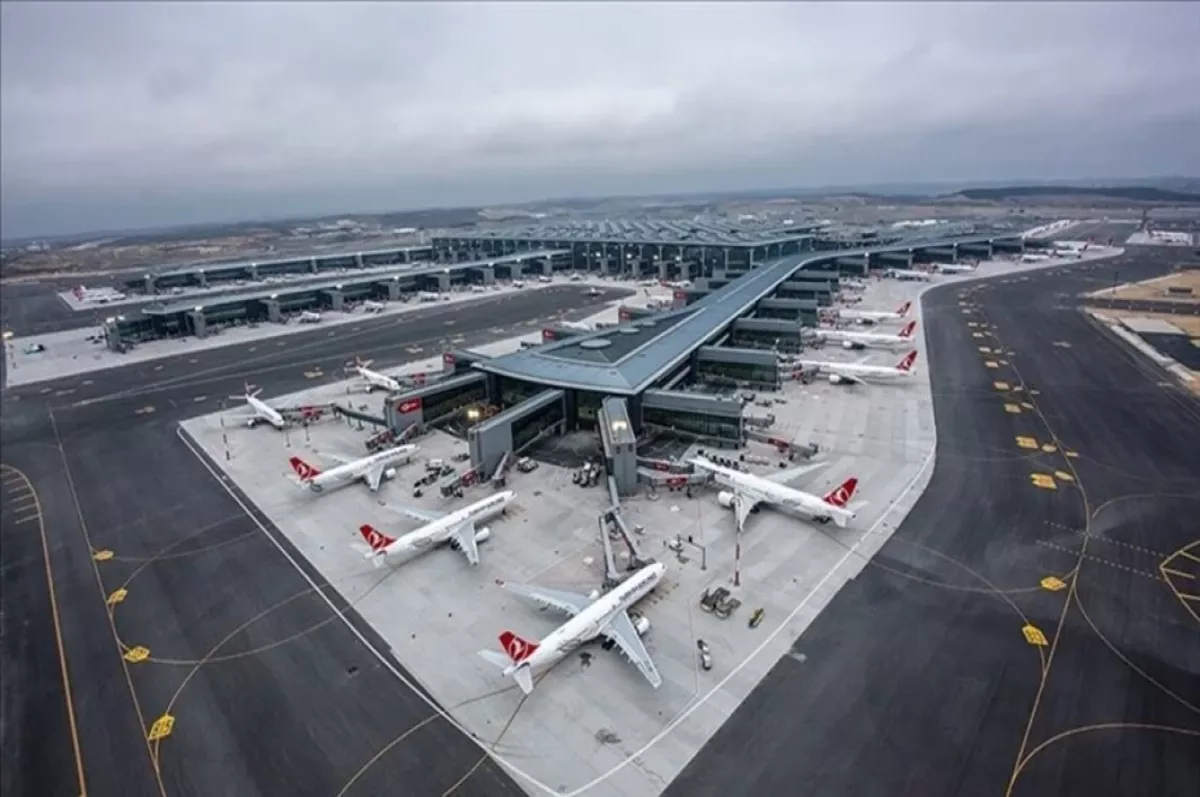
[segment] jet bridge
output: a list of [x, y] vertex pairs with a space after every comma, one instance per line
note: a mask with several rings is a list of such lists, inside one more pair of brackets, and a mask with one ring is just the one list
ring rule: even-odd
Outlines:
[[[480, 473], [493, 473], [508, 452], [516, 456], [542, 438], [561, 429], [566, 417], [565, 396], [564, 391], [557, 389], [543, 391], [472, 427], [468, 432], [468, 441], [472, 464]], [[486, 375], [476, 372], [481, 379]]]
[[618, 496], [628, 496], [634, 494], [637, 488], [637, 465], [636, 442], [626, 400], [622, 398], [610, 397], [603, 400], [599, 413], [599, 425], [602, 446], [610, 479], [614, 491], [613, 502], [618, 502]]

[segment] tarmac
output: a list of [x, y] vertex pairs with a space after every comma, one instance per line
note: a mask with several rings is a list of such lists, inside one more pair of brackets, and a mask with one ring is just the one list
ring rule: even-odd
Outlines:
[[[465, 311], [500, 301], [516, 302], [522, 293], [550, 290], [557, 297], [568, 291], [580, 292], [594, 286], [609, 293], [605, 296], [589, 297], [598, 302], [608, 302], [633, 292], [630, 284], [613, 281], [575, 282], [559, 279], [551, 283], [532, 282], [520, 289], [498, 285], [484, 295], [464, 290], [450, 294], [450, 300], [434, 303], [388, 303], [380, 313], [367, 313], [361, 309], [346, 313], [325, 312], [317, 324], [262, 324], [239, 326], [216, 330], [206, 338], [186, 337], [145, 342], [120, 355], [108, 349], [97, 327], [81, 327], [40, 335], [13, 338], [6, 345], [5, 385], [20, 386], [111, 369], [129, 363], [145, 363], [185, 353], [193, 354], [239, 344], [281, 346], [279, 339], [297, 337], [302, 344], [321, 337], [369, 335], [397, 319], [412, 314], [422, 318], [437, 316], [443, 318], [448, 336], [453, 338], [458, 316]], [[39, 343], [45, 350], [27, 354], [25, 347]]]
[[[1091, 326], [1074, 299], [1113, 264], [1086, 262], [993, 280], [935, 287], [923, 297], [937, 427], [937, 463], [930, 484], [907, 519], [860, 575], [846, 586], [667, 791], [669, 795], [783, 794], [890, 795], [1189, 794], [1200, 777], [1200, 639], [1195, 626], [1195, 523], [1200, 480], [1194, 452], [1200, 449], [1200, 407], [1155, 369]], [[1170, 268], [1168, 260], [1141, 249], [1118, 256], [1123, 270], [1150, 276]]]
[[[237, 393], [248, 375], [272, 392], [288, 392], [320, 382], [305, 375], [314, 357], [332, 372], [356, 353], [372, 353], [381, 369], [423, 356], [395, 340], [441, 340], [445, 321], [401, 316], [356, 337], [287, 341], [297, 353], [251, 352], [245, 344], [33, 386], [5, 390], [0, 396], [3, 445], [3, 601], [5, 672], [3, 785], [6, 793], [77, 793], [75, 744], [88, 793], [137, 795], [277, 795], [282, 785], [294, 795], [376, 794], [404, 784], [416, 793], [478, 795], [522, 793], [498, 768], [410, 691], [395, 689], [395, 675], [363, 645], [371, 630], [341, 619], [285, 554], [287, 541], [269, 536], [176, 436], [178, 422]], [[465, 317], [456, 328], [466, 346], [495, 341], [496, 330], [533, 332], [549, 314], [595, 301], [573, 290], [531, 292], [515, 302], [491, 304], [489, 312]], [[349, 782], [371, 757], [407, 731], [413, 732], [387, 756], [387, 767], [374, 767]], [[177, 720], [158, 748], [146, 741], [154, 722], [166, 713]], [[67, 678], [57, 664], [60, 631]], [[37, 530], [46, 530], [48, 568]], [[19, 629], [8, 625], [8, 617], [28, 620]], [[49, 606], [52, 582], [58, 612]]]
[[[653, 624], [646, 641], [666, 682], [654, 691], [619, 657], [595, 650], [588, 662], [570, 659], [547, 674], [531, 698], [525, 699], [474, 654], [507, 628], [542, 637], [560, 622], [494, 588], [496, 578], [589, 592], [600, 585], [603, 572], [596, 517], [610, 503], [605, 490], [573, 487], [568, 469], [546, 464], [531, 474], [512, 474], [508, 486], [519, 494], [510, 518], [494, 523], [476, 572], [452, 551], [433, 552], [385, 571], [382, 576], [352, 551], [361, 522], [399, 533], [413, 528], [384, 505], [417, 505], [449, 511], [490, 493], [480, 486], [455, 503], [412, 496], [407, 486], [422, 470], [418, 461], [374, 496], [356, 485], [316, 499], [294, 486], [286, 460], [293, 453], [318, 461], [330, 453], [353, 457], [368, 433], [333, 421], [288, 434], [239, 427], [238, 409], [185, 422], [186, 432], [376, 631], [416, 680], [463, 728], [534, 793], [641, 795], [660, 792], [755, 686], [844, 583], [858, 572], [916, 500], [932, 459], [933, 417], [926, 378], [913, 385], [852, 392], [826, 383], [790, 384], [770, 411], [778, 418], [771, 433], [821, 446], [826, 466], [801, 487], [822, 494], [853, 474], [862, 480], [859, 498], [867, 502], [854, 529], [830, 533], [769, 510], [754, 515], [737, 559], [731, 515], [717, 506], [714, 493], [662, 493], [623, 500], [623, 517], [645, 529], [644, 550], [669, 562], [668, 578], [643, 609]], [[729, 587], [747, 608], [725, 622], [697, 610], [702, 591], [715, 586]], [[919, 285], [887, 280], [871, 285], [864, 306], [894, 307], [918, 292]], [[420, 458], [450, 459], [466, 445], [440, 433], [418, 440]], [[277, 399], [282, 404], [321, 403], [345, 394], [345, 387], [332, 385]], [[706, 639], [719, 663], [710, 673], [699, 670], [695, 645], [698, 638]], [[744, 624], [753, 608], [764, 608], [768, 620], [756, 630]], [[676, 537], [691, 541], [677, 557], [664, 544]], [[754, 443], [745, 453], [769, 454], [768, 447]]]

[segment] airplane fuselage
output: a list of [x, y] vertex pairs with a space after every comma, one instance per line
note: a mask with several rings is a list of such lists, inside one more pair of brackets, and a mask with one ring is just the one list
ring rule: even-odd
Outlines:
[[403, 445], [382, 451], [364, 458], [334, 467], [317, 475], [307, 481], [308, 487], [316, 493], [334, 487], [342, 486], [356, 480], [363, 479], [373, 467], [380, 466], [389, 469], [383, 474], [383, 479], [394, 477], [394, 466], [410, 460], [417, 447], [410, 445]]
[[386, 375], [369, 369], [360, 365], [357, 369], [359, 376], [366, 382], [366, 390], [369, 391], [374, 388], [378, 388], [386, 390], [390, 392], [400, 392], [403, 388], [399, 381]]
[[820, 339], [834, 342], [856, 344], [866, 347], [891, 349], [911, 346], [913, 342], [911, 338], [898, 335], [879, 334], [863, 332], [855, 332], [840, 330], [820, 330], [817, 334]]
[[[503, 512], [516, 496], [513, 491], [504, 491], [490, 496], [429, 523], [421, 528], [400, 537], [384, 548], [370, 552], [368, 556], [402, 557], [422, 553], [449, 542], [457, 529], [467, 522], [483, 522]], [[489, 538], [490, 532], [487, 528], [475, 531], [476, 542], [483, 542]]]
[[[819, 497], [755, 475], [734, 470], [698, 459], [693, 461], [696, 466], [711, 473], [717, 483], [758, 502], [775, 506], [806, 518], [820, 522], [834, 521], [837, 525], [843, 526], [855, 516], [853, 512], [831, 505]], [[729, 505], [733, 498], [723, 493], [717, 497], [721, 505]]]
[[273, 426], [277, 429], [283, 429], [286, 425], [286, 421], [280, 413], [256, 397], [248, 395], [246, 398], [248, 404], [254, 412], [256, 416], [253, 420], [261, 420], [265, 421]]
[[[607, 625], [619, 612], [626, 611], [644, 597], [659, 584], [665, 573], [665, 564], [655, 563], [640, 570], [611, 591], [595, 600], [591, 605], [559, 627], [540, 642], [537, 650], [520, 664], [536, 668], [551, 665], [586, 643], [601, 635]], [[512, 670], [521, 665], [513, 664]]]

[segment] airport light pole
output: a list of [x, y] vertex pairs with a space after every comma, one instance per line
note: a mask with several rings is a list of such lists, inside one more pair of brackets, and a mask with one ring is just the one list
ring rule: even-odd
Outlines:
[[227, 403], [227, 399], [221, 399], [219, 407], [219, 419], [221, 428], [224, 451], [226, 462], [231, 461], [231, 455], [225, 422], [225, 414]]
[[740, 586], [740, 570], [741, 542], [742, 532], [739, 527], [736, 532], [735, 543], [735, 566], [733, 586], [736, 588]]

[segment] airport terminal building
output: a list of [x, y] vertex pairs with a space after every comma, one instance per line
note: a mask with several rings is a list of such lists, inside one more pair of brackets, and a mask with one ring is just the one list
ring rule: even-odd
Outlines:
[[[741, 394], [756, 389], [776, 389], [790, 376], [778, 353], [799, 347], [802, 328], [816, 326], [819, 308], [831, 305], [843, 278], [865, 276], [876, 270], [968, 257], [990, 258], [995, 252], [1023, 253], [1026, 242], [1018, 235], [964, 237], [911, 244], [906, 242], [854, 250], [816, 251], [807, 233], [787, 242], [751, 243], [738, 250], [728, 243], [708, 245], [688, 287], [675, 288], [671, 306], [658, 310], [622, 308], [618, 325], [590, 332], [550, 324], [543, 329], [541, 344], [495, 358], [464, 351], [445, 352], [443, 378], [390, 398], [385, 407], [387, 424], [396, 431], [445, 422], [467, 412], [474, 413], [467, 433], [474, 467], [484, 476], [503, 469], [510, 459], [546, 436], [583, 429], [599, 429], [612, 473], [629, 472], [613, 461], [610, 447], [626, 428], [637, 435], [662, 431], [697, 439], [713, 446], [738, 446], [755, 433]], [[581, 256], [590, 267], [593, 252], [601, 251], [601, 264], [637, 263], [629, 277], [644, 276], [646, 263], [662, 267], [656, 243], [612, 244], [589, 242], [580, 250], [568, 248], [576, 266]], [[465, 256], [476, 257], [487, 239], [446, 240]], [[545, 237], [528, 240], [531, 248], [550, 246], [561, 252], [564, 241]], [[501, 240], [494, 255], [523, 246], [521, 238]], [[665, 256], [684, 257], [693, 246], [677, 243]]]

